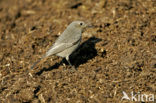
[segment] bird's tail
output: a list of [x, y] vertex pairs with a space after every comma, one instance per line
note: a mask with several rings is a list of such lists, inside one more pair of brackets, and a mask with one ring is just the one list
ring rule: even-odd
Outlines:
[[44, 62], [44, 61], [46, 57], [47, 56], [44, 56], [37, 61], [31, 66], [31, 69], [33, 69], [38, 65], [43, 62]]

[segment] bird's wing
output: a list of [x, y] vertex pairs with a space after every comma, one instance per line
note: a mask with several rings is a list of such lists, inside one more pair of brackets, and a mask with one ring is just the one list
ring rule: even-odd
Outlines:
[[44, 56], [43, 56], [36, 62], [31, 66], [31, 69], [35, 68], [37, 65], [43, 62], [44, 62], [44, 59], [45, 61], [48, 56], [56, 54], [63, 51], [68, 48], [76, 44], [80, 41], [80, 39], [76, 41], [71, 43], [58, 43], [57, 45], [57, 43], [52, 46], [46, 53]]
[[74, 45], [71, 43], [59, 43], [61, 44], [56, 44], [53, 46], [51, 46], [53, 47], [49, 49], [44, 56], [43, 56], [36, 62], [31, 66], [31, 69], [35, 68], [36, 66], [43, 62], [44, 62], [44, 61], [48, 56], [56, 54]]
[[68, 48], [76, 44], [80, 41], [80, 39], [76, 41], [71, 43], [58, 43], [57, 45], [57, 43], [52, 46], [46, 53], [45, 57], [49, 57], [48, 56], [56, 54], [63, 51]]

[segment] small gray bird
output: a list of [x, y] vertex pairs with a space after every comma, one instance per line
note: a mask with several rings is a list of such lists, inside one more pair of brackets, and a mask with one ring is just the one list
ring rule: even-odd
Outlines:
[[87, 24], [82, 21], [73, 21], [65, 30], [58, 38], [56, 41], [50, 48], [43, 57], [36, 62], [34, 64], [31, 68], [32, 69], [38, 64], [39, 64], [40, 61], [52, 55], [56, 55], [60, 57], [66, 58], [66, 59], [71, 66], [71, 64], [69, 58], [69, 57], [72, 53], [73, 51], [77, 49], [80, 44], [83, 30], [87, 27], [90, 27]]

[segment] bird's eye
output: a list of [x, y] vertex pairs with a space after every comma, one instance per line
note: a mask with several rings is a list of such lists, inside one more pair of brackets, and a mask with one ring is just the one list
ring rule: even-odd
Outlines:
[[83, 24], [84, 23], [80, 23], [81, 27]]

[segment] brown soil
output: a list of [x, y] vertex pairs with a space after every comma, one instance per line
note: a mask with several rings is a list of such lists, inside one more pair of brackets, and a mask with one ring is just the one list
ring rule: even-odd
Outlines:
[[[120, 102], [123, 95], [122, 92], [124, 91], [129, 94], [132, 92], [146, 94], [156, 94], [156, 17], [156, 0], [0, 0], [0, 103], [116, 103]], [[75, 20], [82, 20], [91, 23], [95, 27], [86, 30], [83, 34], [82, 43], [80, 47], [71, 57], [71, 63], [77, 67], [77, 71], [71, 72], [71, 67], [61, 58], [54, 56], [50, 57], [43, 63], [39, 65], [36, 69], [32, 70], [29, 67], [43, 55], [56, 39], [64, 30], [67, 26], [70, 23]], [[124, 100], [121, 102], [131, 102], [128, 100]]]

